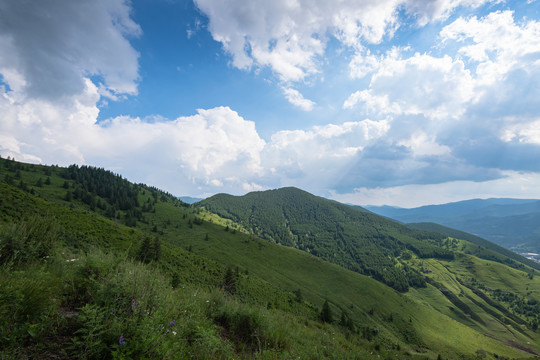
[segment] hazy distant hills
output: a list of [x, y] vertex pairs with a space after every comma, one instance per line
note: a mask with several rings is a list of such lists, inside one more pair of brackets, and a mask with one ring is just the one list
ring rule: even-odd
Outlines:
[[404, 223], [432, 222], [467, 232], [489, 240], [512, 250], [524, 252], [540, 252], [540, 200], [530, 199], [513, 199], [502, 198], [498, 199], [476, 199], [439, 205], [432, 205], [409, 209], [386, 206], [370, 206], [364, 207], [377, 214], [385, 216]]
[[202, 198], [198, 198], [187, 196], [180, 196], [182, 197], [178, 197], [178, 199], [186, 203], [191, 204], [204, 200]]

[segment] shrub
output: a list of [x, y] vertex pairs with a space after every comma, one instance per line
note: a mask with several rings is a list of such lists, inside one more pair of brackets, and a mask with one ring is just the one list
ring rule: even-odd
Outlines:
[[0, 265], [11, 265], [18, 266], [22, 264], [37, 260], [42, 260], [50, 255], [57, 244], [59, 237], [59, 232], [56, 223], [44, 217], [35, 216], [25, 221], [17, 223], [4, 225], [0, 229]]

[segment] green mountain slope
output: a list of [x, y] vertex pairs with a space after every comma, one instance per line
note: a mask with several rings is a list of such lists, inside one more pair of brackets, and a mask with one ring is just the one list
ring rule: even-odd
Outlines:
[[458, 230], [434, 223], [408, 223], [407, 226], [411, 228], [441, 233], [449, 236], [467, 241], [478, 246], [470, 246], [466, 249], [462, 249], [478, 257], [503, 263], [515, 268], [519, 268], [523, 269], [522, 264], [540, 271], [540, 263], [533, 261], [489, 241], [474, 235]]
[[[174, 358], [173, 354], [203, 358], [405, 358], [474, 358], [478, 356], [522, 358], [531, 357], [538, 348], [540, 337], [534, 326], [538, 312], [540, 276], [453, 250], [463, 245], [460, 240], [441, 239], [444, 252], [453, 254], [453, 258], [420, 257], [421, 252], [405, 244], [395, 265], [398, 270], [406, 266], [423, 278], [426, 287], [411, 288], [405, 295], [371, 278], [330, 263], [303, 251], [271, 243], [233, 229], [234, 224], [181, 202], [157, 189], [132, 184], [103, 169], [43, 167], [11, 162], [8, 169], [0, 158], [1, 181], [7, 177], [13, 185], [0, 182], [0, 248], [5, 249], [7, 234], [21, 234], [35, 217], [55, 224], [55, 234], [50, 253], [51, 263], [37, 259], [16, 266], [2, 263], [0, 287], [1, 340], [4, 355], [15, 358], [31, 357], [44, 349], [59, 359], [64, 351], [65, 357], [98, 358], [126, 355], [127, 348], [119, 343], [122, 333], [128, 344], [136, 344], [130, 357]], [[327, 300], [334, 317], [333, 324], [321, 324], [319, 315]], [[422, 242], [411, 235], [427, 233], [399, 228], [393, 236]], [[110, 192], [97, 193], [100, 182], [115, 183]], [[146, 238], [161, 244], [159, 253], [150, 245], [144, 246]], [[30, 314], [29, 299], [44, 305]], [[123, 201], [124, 194], [132, 192], [137, 201]], [[16, 321], [3, 321], [13, 315], [13, 310], [20, 310]], [[177, 332], [178, 338], [167, 337], [166, 329]], [[168, 327], [172, 320], [182, 324], [174, 329]], [[23, 289], [36, 287], [39, 291], [25, 293]], [[153, 295], [160, 301], [150, 302]]]
[[408, 209], [389, 207], [371, 206], [367, 208], [372, 212], [406, 223], [433, 222], [473, 234], [507, 248], [521, 252], [533, 252], [540, 253], [540, 201], [532, 199], [475, 199], [460, 202], [437, 205], [432, 205]]
[[440, 234], [410, 229], [391, 220], [329, 200], [317, 197], [296, 188], [284, 188], [262, 192], [253, 192], [241, 197], [219, 194], [197, 203], [207, 210], [241, 224], [253, 234], [276, 243], [297, 248], [357, 272], [372, 276], [399, 291], [406, 291], [410, 286], [421, 287], [425, 286], [423, 279], [414, 269], [398, 264], [395, 259], [411, 251], [423, 258], [433, 257], [447, 259], [453, 258], [453, 253], [437, 245], [445, 238]]

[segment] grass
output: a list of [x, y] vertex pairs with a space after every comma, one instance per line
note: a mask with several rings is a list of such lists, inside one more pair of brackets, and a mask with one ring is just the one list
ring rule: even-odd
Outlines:
[[[474, 277], [486, 287], [511, 291], [532, 300], [538, 299], [539, 277], [528, 278], [528, 273], [462, 253], [452, 261], [413, 258], [405, 262], [410, 266], [431, 271], [425, 275], [444, 286], [479, 317], [481, 322], [468, 317], [433, 284], [401, 294], [369, 277], [347, 270], [302, 251], [270, 243], [244, 233], [225, 220], [186, 206], [168, 196], [154, 203], [155, 212], [144, 212], [144, 219], [132, 227], [122, 226], [121, 215], [116, 221], [105, 219], [99, 209], [93, 212], [80, 201], [65, 202], [61, 169], [51, 168], [51, 184], [33, 188], [38, 197], [0, 182], [0, 215], [3, 240], [9, 232], [21, 238], [17, 227], [28, 226], [31, 217], [42, 217], [57, 225], [45, 232], [54, 233], [49, 260], [28, 250], [29, 258], [18, 263], [3, 264], [0, 276], [0, 302], [1, 324], [10, 324], [10, 329], [2, 328], [4, 358], [30, 358], [39, 353], [66, 357], [152, 357], [173, 358], [175, 353], [187, 358], [200, 354], [200, 358], [359, 358], [394, 357], [436, 358], [439, 354], [447, 358], [475, 358], [477, 350], [484, 350], [489, 357], [527, 358], [530, 354], [508, 345], [510, 341], [533, 348], [540, 342], [538, 333], [517, 325], [511, 316], [482, 299], [460, 281]], [[160, 238], [162, 249], [159, 261], [145, 265], [134, 260], [145, 236]], [[322, 324], [317, 316], [326, 299], [336, 320], [344, 310], [352, 318], [355, 332], [334, 324]], [[236, 289], [231, 295], [222, 289], [224, 275], [228, 267], [237, 273]], [[48, 167], [29, 168], [20, 172], [23, 180], [43, 178]], [[148, 189], [138, 194], [141, 205], [154, 197]], [[75, 354], [74, 348], [83, 348], [82, 354]], [[174, 319], [175, 330], [167, 328]], [[166, 330], [175, 331], [177, 335], [169, 336]], [[497, 303], [509, 311], [510, 305]], [[126, 345], [119, 344], [121, 334]]]

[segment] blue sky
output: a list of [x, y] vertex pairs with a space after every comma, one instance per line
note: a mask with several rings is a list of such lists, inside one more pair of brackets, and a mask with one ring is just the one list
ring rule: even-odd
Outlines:
[[157, 186], [176, 195], [203, 197], [222, 192], [236, 194], [294, 185], [316, 194], [353, 204], [387, 204], [408, 207], [474, 198], [501, 197], [540, 198], [540, 5], [539, 1], [441, 0], [345, 0], [338, 3], [319, 0], [193, 0], [81, 0], [66, 2], [52, 0], [0, 1], [0, 155], [34, 163], [67, 165], [74, 163], [106, 167], [133, 181]]

